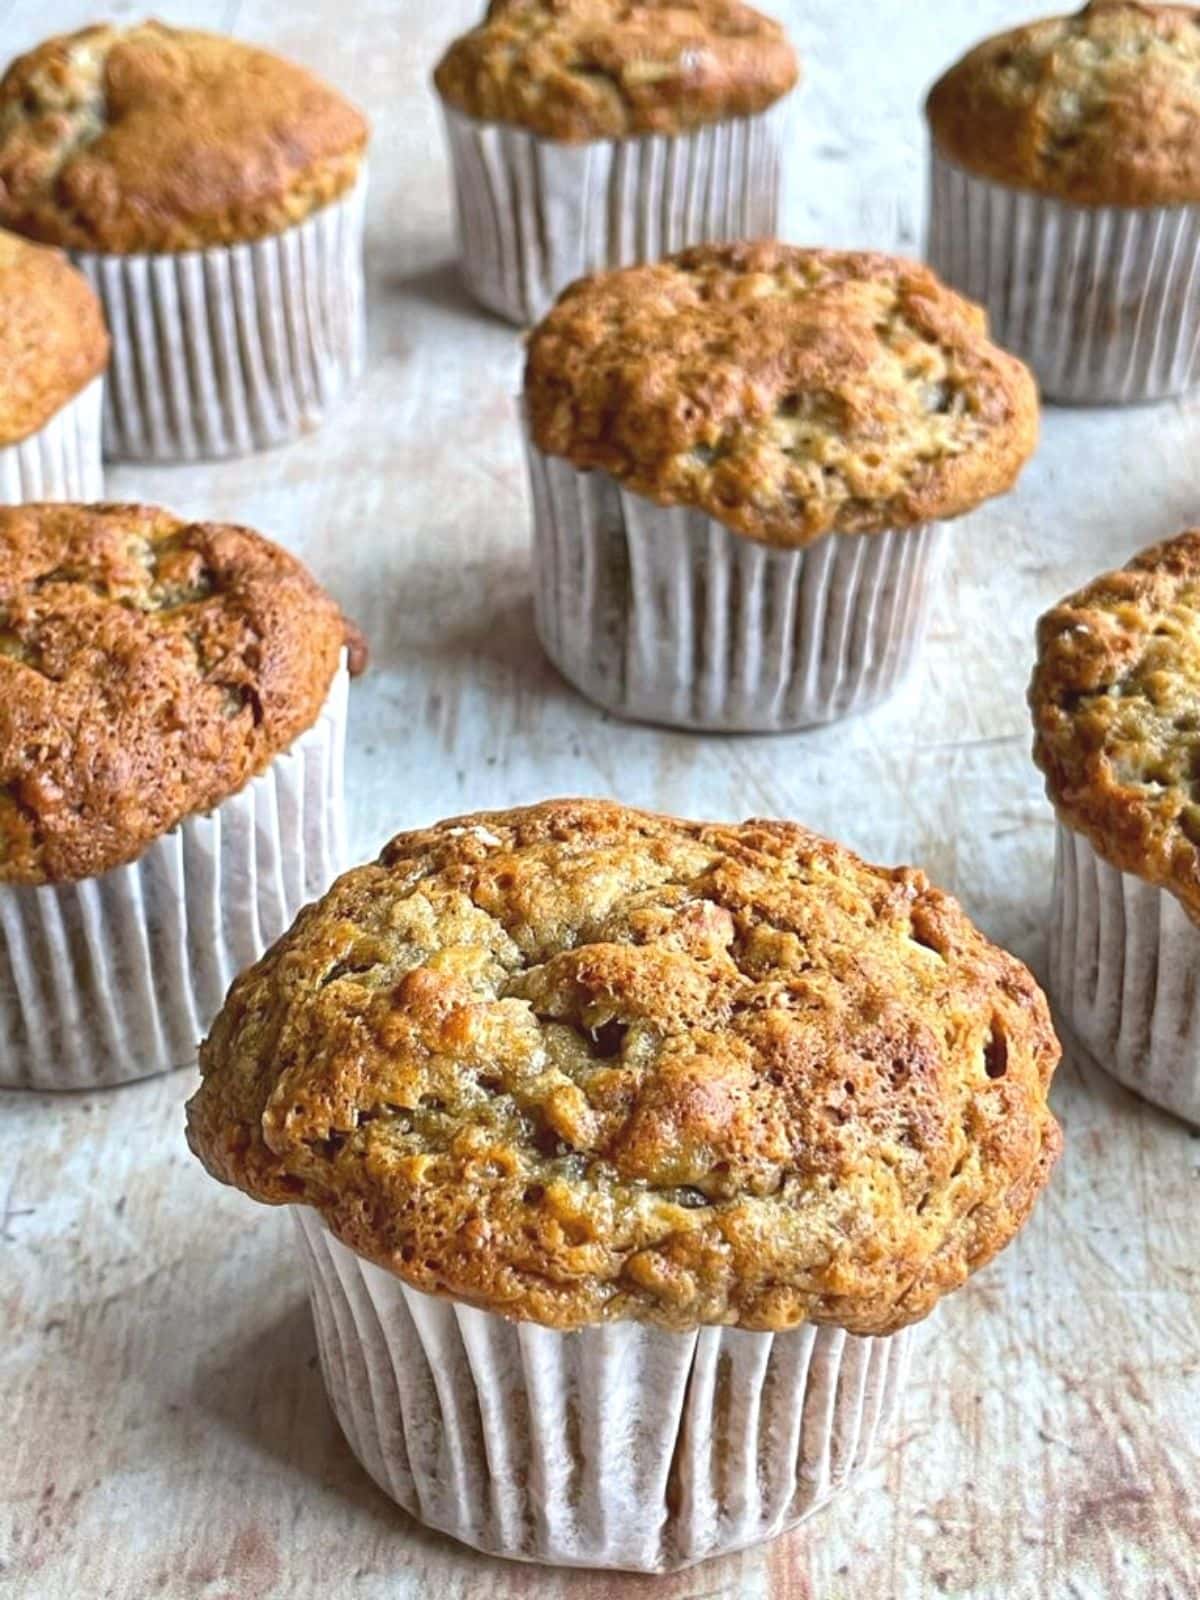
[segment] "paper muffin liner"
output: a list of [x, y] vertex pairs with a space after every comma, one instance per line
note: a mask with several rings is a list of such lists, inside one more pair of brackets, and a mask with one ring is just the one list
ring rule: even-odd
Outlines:
[[1050, 989], [1064, 1022], [1098, 1065], [1145, 1099], [1200, 1126], [1200, 1008], [1195, 977], [1200, 968], [1200, 931], [1172, 893], [1122, 871], [1101, 858], [1087, 838], [1059, 821], [1050, 938]]
[[0, 885], [0, 1085], [10, 1088], [77, 1090], [109, 1086], [190, 1064], [234, 977], [286, 931], [303, 905], [323, 894], [344, 865], [342, 789], [348, 678], [343, 662], [317, 723], [247, 786], [207, 814], [188, 817], [130, 864], [74, 884], [43, 886]]
[[314, 428], [363, 367], [365, 350], [363, 248], [366, 172], [343, 198], [283, 232], [260, 241], [179, 253], [122, 255], [75, 252], [73, 258], [100, 297], [113, 344], [104, 404], [104, 449], [111, 459], [167, 462], [238, 456], [281, 443]]
[[742, 537], [695, 509], [662, 507], [626, 490], [604, 472], [580, 472], [564, 459], [545, 456], [527, 439], [534, 512], [534, 574], [537, 629], [547, 654], [566, 678], [587, 697], [625, 718], [711, 731], [782, 731], [822, 723], [866, 708], [890, 694], [914, 664], [927, 633], [947, 531], [943, 523], [860, 536], [830, 535], [801, 550], [778, 550]]
[[335, 1413], [354, 1453], [380, 1488], [420, 1521], [482, 1551], [529, 1561], [653, 1572], [674, 1569], [774, 1537], [814, 1512], [867, 1465], [894, 1420], [906, 1375], [910, 1333], [875, 1340], [812, 1325], [776, 1334], [711, 1327], [680, 1334], [628, 1321], [565, 1333], [421, 1293], [339, 1244], [314, 1211], [294, 1208], [308, 1274], [323, 1375]]
[[9, 505], [43, 501], [92, 502], [103, 499], [103, 476], [101, 446], [103, 378], [98, 376], [49, 420], [42, 428], [22, 441], [0, 448], [0, 504]]
[[470, 293], [486, 307], [520, 326], [538, 321], [569, 282], [596, 271], [653, 261], [687, 246], [706, 242], [775, 236], [777, 229], [782, 163], [790, 110], [786, 99], [759, 115], [713, 124], [685, 134], [567, 145], [512, 127], [478, 122], [443, 103], [455, 183], [462, 273]]
[[986, 307], [994, 340], [1023, 359], [1034, 371], [1045, 398], [1070, 403], [1139, 403], [1181, 394], [1200, 379], [1200, 205], [1150, 207], [1076, 206], [972, 176], [933, 150], [928, 260], [947, 284]]

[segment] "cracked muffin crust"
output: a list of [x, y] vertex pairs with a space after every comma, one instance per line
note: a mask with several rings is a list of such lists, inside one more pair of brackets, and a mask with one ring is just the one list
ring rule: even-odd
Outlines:
[[760, 113], [787, 94], [799, 79], [799, 65], [780, 25], [738, 0], [493, 0], [482, 24], [453, 43], [435, 70], [436, 88], [446, 102], [475, 120], [516, 125], [545, 138], [568, 143], [683, 132], [699, 126]]
[[1046, 777], [1047, 793], [1063, 822], [1089, 839], [1098, 854], [1113, 865], [1176, 894], [1194, 921], [1200, 922], [1200, 530], [1191, 530], [1139, 553], [1124, 569], [1101, 576], [1048, 612], [1038, 625], [1038, 659], [1029, 695], [1035, 728], [1034, 758]]
[[[247, 528], [185, 521], [146, 505], [42, 505], [0, 508], [0, 882], [36, 884], [76, 881], [129, 862], [186, 816], [208, 810], [243, 787], [317, 720], [347, 641], [347, 625], [337, 606], [293, 556]], [[358, 639], [352, 635], [353, 667], [362, 665]]]
[[801, 827], [779, 822], [693, 824], [600, 801], [568, 800], [458, 819], [395, 838], [375, 863], [348, 873], [235, 985], [201, 1053], [202, 1085], [188, 1107], [189, 1143], [212, 1174], [265, 1202], [311, 1204], [344, 1243], [418, 1288], [561, 1329], [621, 1318], [779, 1330], [809, 1320], [882, 1335], [917, 1319], [1012, 1239], [1047, 1179], [1061, 1140], [1045, 1096], [1059, 1052], [1043, 997], [1027, 970], [976, 932], [957, 904], [913, 869], [879, 869]]
[[927, 112], [934, 141], [943, 155], [978, 176], [1082, 205], [1145, 206], [1200, 202], [1200, 11], [1193, 7], [1133, 3], [1129, 0], [1097, 0], [1075, 15], [1044, 19], [984, 40], [939, 80], [928, 97]]
[[16, 443], [38, 431], [105, 369], [110, 344], [99, 303], [85, 277], [57, 252], [39, 247], [0, 230], [0, 447]]
[[106, 24], [50, 39], [12, 63], [0, 83], [0, 223], [34, 238], [73, 249], [111, 253], [174, 252], [256, 240], [281, 232], [337, 199], [357, 178], [367, 139], [366, 121], [351, 105], [305, 70], [260, 49], [221, 36], [149, 22], [126, 29]]
[[595, 276], [572, 285], [530, 337], [524, 393], [536, 448], [584, 470], [599, 468], [652, 501], [695, 506], [742, 535], [777, 546], [801, 547], [830, 532], [871, 533], [953, 517], [1010, 488], [1037, 442], [1038, 404], [1033, 378], [1021, 363], [988, 342], [984, 312], [945, 287], [925, 266], [884, 255], [811, 250], [770, 242], [698, 246], [658, 263]]

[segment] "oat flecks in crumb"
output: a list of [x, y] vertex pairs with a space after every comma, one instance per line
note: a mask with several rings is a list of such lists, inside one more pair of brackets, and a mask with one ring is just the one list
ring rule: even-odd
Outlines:
[[881, 870], [797, 825], [759, 821], [730, 825], [683, 822], [598, 801], [560, 801], [466, 818], [395, 838], [376, 863], [347, 874], [233, 990], [200, 1056], [204, 1082], [189, 1108], [189, 1141], [212, 1173], [265, 1201], [315, 1205], [340, 1239], [417, 1287], [560, 1328], [617, 1318], [781, 1329], [809, 1319], [882, 1334], [918, 1318], [1011, 1239], [1046, 1181], [1060, 1142], [1045, 1096], [1059, 1052], [1043, 997], [1026, 969], [975, 931], [957, 904], [912, 869]]

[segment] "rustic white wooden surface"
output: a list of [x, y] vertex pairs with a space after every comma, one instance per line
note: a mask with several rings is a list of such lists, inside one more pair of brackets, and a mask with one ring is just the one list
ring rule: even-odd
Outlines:
[[[803, 1597], [1145, 1597], [1174, 1600], [1200, 1593], [1200, 1141], [1071, 1058], [1055, 1086], [1068, 1153], [1029, 1230], [927, 1326], [898, 1446], [861, 1490], [774, 1546], [661, 1581], [537, 1571], [479, 1558], [419, 1529], [376, 1491], [351, 1458], [327, 1409], [288, 1219], [211, 1184], [184, 1150], [180, 1117], [190, 1072], [97, 1097], [0, 1099], [0, 1594], [46, 1600], [202, 1595], [207, 1600], [410, 1600]], [[352, 851], [364, 859], [394, 830], [461, 810], [575, 791], [702, 816], [799, 818], [884, 861], [915, 860], [958, 893], [985, 928], [1041, 968], [1051, 853], [1050, 817], [1029, 759], [1024, 695], [1035, 615], [1071, 584], [1200, 517], [1200, 402], [1121, 414], [1050, 413], [1041, 452], [1016, 494], [963, 527], [925, 668], [902, 698], [860, 721], [784, 739], [704, 739], [618, 725], [577, 699], [539, 657], [528, 603], [526, 494], [513, 419], [520, 350], [511, 330], [474, 312], [455, 282], [444, 158], [427, 76], [440, 45], [469, 22], [477, 0], [196, 1], [160, 8], [166, 18], [230, 30], [314, 65], [370, 110], [375, 128], [369, 239], [372, 365], [360, 395], [316, 438], [250, 461], [182, 470], [113, 470], [110, 493], [259, 525], [302, 553], [368, 632], [374, 668], [353, 696], [349, 780]], [[941, 66], [981, 33], [1024, 17], [1026, 1], [776, 0], [809, 64], [786, 233], [807, 242], [919, 249], [925, 170], [918, 96]], [[2, 55], [94, 17], [89, 0], [0, 0]]]

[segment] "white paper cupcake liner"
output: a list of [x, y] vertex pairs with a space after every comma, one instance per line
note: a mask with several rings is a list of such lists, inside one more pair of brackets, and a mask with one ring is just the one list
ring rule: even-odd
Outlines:
[[697, 510], [659, 506], [624, 489], [605, 473], [578, 471], [566, 460], [545, 456], [526, 440], [534, 508], [535, 620], [545, 650], [564, 676], [591, 700], [626, 718], [710, 731], [782, 731], [818, 724], [867, 708], [892, 692], [914, 664], [927, 633], [946, 534], [944, 523], [862, 536], [829, 535], [803, 550], [777, 550], [737, 535]]
[[104, 409], [104, 449], [109, 458], [166, 462], [237, 456], [281, 443], [319, 425], [326, 412], [363, 368], [365, 347], [363, 247], [366, 172], [343, 198], [282, 233], [261, 241], [180, 253], [124, 255], [77, 252], [72, 255], [100, 297], [113, 342]]
[[98, 376], [39, 430], [22, 441], [0, 448], [0, 504], [11, 505], [43, 501], [94, 502], [103, 498], [103, 476], [101, 446], [103, 378]]
[[1200, 931], [1173, 894], [1106, 863], [1085, 837], [1059, 822], [1050, 937], [1051, 993], [1066, 1025], [1102, 1069], [1147, 1100], [1200, 1126], [1200, 1007], [1196, 981], [1200, 966]]
[[316, 1213], [296, 1207], [325, 1381], [337, 1418], [356, 1456], [383, 1491], [421, 1521], [481, 1550], [522, 1560], [664, 1572], [771, 1538], [813, 1513], [867, 1465], [893, 1421], [906, 1375], [909, 1334], [871, 1340], [821, 1326], [770, 1335], [713, 1327], [680, 1334], [628, 1321], [563, 1333], [420, 1293], [339, 1244]]
[[972, 176], [933, 150], [928, 260], [945, 283], [986, 307], [994, 340], [1023, 359], [1035, 372], [1045, 398], [1070, 403], [1138, 403], [1178, 395], [1200, 380], [1200, 206], [1125, 208], [1109, 206], [1079, 207]]
[[286, 931], [303, 905], [323, 894], [344, 865], [342, 788], [348, 676], [342, 665], [317, 723], [245, 788], [205, 815], [189, 817], [127, 865], [80, 883], [39, 887], [0, 885], [0, 1086], [42, 1090], [79, 1090], [113, 1085], [190, 1064], [234, 977]]
[[455, 182], [462, 272], [471, 294], [486, 307], [518, 325], [536, 323], [566, 285], [587, 273], [651, 261], [697, 243], [774, 236], [777, 230], [782, 162], [790, 109], [786, 99], [759, 115], [710, 125], [687, 134], [566, 145], [511, 127], [477, 122], [443, 104]]

